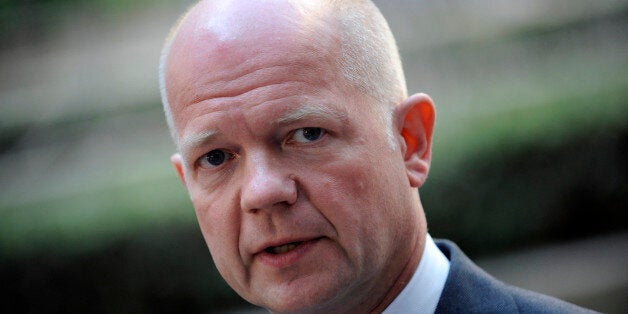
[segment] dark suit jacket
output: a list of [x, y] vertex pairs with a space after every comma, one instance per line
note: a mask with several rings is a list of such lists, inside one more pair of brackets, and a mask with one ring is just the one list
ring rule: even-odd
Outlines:
[[435, 313], [594, 313], [591, 311], [557, 299], [508, 285], [492, 277], [477, 266], [452, 242], [447, 240], [435, 240], [437, 246], [450, 261], [450, 271]]

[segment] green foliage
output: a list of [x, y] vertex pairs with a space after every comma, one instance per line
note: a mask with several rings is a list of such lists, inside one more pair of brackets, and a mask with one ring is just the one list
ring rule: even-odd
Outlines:
[[169, 223], [159, 223], [122, 240], [116, 241], [97, 251], [87, 252], [70, 258], [63, 253], [54, 251], [39, 251], [26, 259], [6, 257], [0, 258], [0, 277], [6, 283], [13, 283], [12, 287], [4, 296], [14, 310], [23, 313], [40, 312], [53, 313], [204, 313], [210, 309], [214, 311], [235, 306], [242, 306], [243, 302], [224, 282], [211, 262], [207, 249], [197, 228], [184, 227]]
[[184, 225], [196, 227], [196, 220], [186, 192], [173, 175], [170, 179], [146, 182], [135, 185], [116, 186], [68, 195], [64, 197], [48, 199], [37, 202], [30, 202], [20, 206], [0, 209], [4, 218], [0, 221], [0, 247], [3, 255], [30, 255], [42, 251], [52, 251], [62, 254], [74, 255], [97, 251], [120, 240], [134, 237], [155, 224], [163, 224], [174, 227]]

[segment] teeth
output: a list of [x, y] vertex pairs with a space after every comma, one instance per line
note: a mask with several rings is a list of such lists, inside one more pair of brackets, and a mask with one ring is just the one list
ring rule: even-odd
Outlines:
[[298, 244], [294, 243], [291, 243], [280, 246], [274, 247], [270, 251], [274, 254], [280, 254], [285, 253], [291, 251], [296, 248]]

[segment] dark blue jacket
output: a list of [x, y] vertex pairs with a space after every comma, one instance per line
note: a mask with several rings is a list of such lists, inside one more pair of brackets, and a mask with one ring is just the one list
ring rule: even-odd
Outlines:
[[594, 312], [554, 298], [508, 285], [494, 278], [475, 265], [453, 242], [446, 240], [435, 240], [437, 246], [450, 261], [450, 271], [435, 313], [594, 313]]

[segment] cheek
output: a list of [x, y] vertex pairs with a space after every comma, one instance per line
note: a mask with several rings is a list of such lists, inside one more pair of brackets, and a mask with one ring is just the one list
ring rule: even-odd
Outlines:
[[[225, 195], [224, 197], [213, 197], [209, 196], [192, 197], [196, 214], [202, 234], [207, 244], [214, 263], [218, 271], [225, 280], [232, 288], [241, 293], [247, 291], [249, 277], [249, 273], [240, 254], [239, 245], [239, 236], [241, 228], [241, 216], [236, 204]], [[215, 194], [224, 194], [222, 193], [212, 193]]]
[[385, 210], [379, 184], [382, 179], [368, 167], [358, 162], [347, 160], [348, 161], [330, 163], [313, 170], [305, 176], [306, 180], [304, 186], [309, 199], [320, 212], [335, 228], [342, 246], [350, 250], [361, 251], [366, 246], [374, 245], [371, 239], [380, 237], [373, 230], [378, 230], [377, 226]]
[[[403, 161], [400, 157], [394, 160], [394, 153], [371, 147], [366, 145], [347, 151], [328, 162], [320, 164], [316, 168], [309, 171], [304, 178], [305, 186], [309, 186], [310, 199], [322, 213], [334, 226], [337, 230], [341, 241], [347, 246], [353, 246], [357, 250], [377, 250], [392, 243], [394, 236], [394, 229], [403, 215], [395, 210], [407, 210], [409, 206], [403, 201], [408, 189], [404, 184], [404, 174]], [[316, 177], [316, 181], [309, 180]]]
[[[400, 173], [404, 171], [392, 160], [383, 160], [379, 157], [366, 154], [355, 154], [345, 158], [320, 165], [308, 173], [304, 178], [307, 182], [312, 178], [319, 178], [312, 188], [319, 194], [317, 198], [325, 199], [324, 194], [328, 193], [329, 195], [342, 199], [342, 203], [354, 206], [354, 210], [360, 211], [377, 210], [381, 205], [395, 198], [395, 191], [400, 188], [399, 183], [401, 178]], [[379, 160], [382, 162], [373, 162]]]
[[236, 263], [238, 258], [238, 243], [237, 243], [240, 226], [240, 219], [239, 210], [234, 206], [238, 203], [233, 202], [229, 197], [220, 197], [220, 193], [199, 193], [197, 190], [192, 196], [192, 200], [199, 225], [204, 238], [218, 267], [224, 266], [221, 263]]

